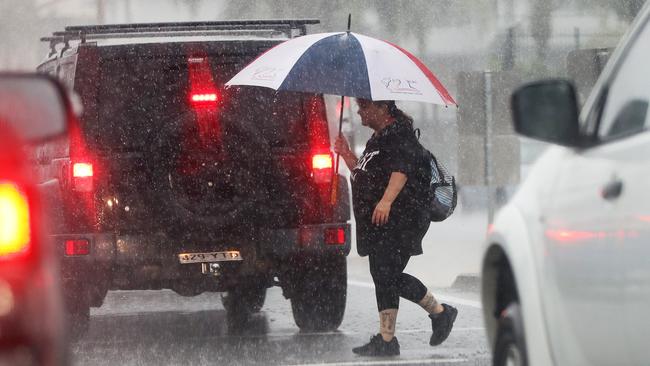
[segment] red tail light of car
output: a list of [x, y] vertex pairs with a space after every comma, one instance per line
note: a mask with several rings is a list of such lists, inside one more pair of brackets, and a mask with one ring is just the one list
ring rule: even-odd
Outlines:
[[190, 98], [191, 101], [194, 106], [209, 105], [215, 105], [218, 100], [218, 95], [215, 93], [191, 93]]
[[321, 97], [316, 96], [310, 99], [308, 107], [308, 115], [310, 138], [310, 142], [312, 150], [311, 158], [312, 176], [315, 182], [319, 184], [331, 183], [333, 170], [333, 160], [332, 155], [329, 149], [330, 146], [328, 134], [328, 126], [325, 114], [325, 107]]
[[212, 68], [210, 59], [205, 50], [189, 46], [187, 59], [189, 89], [188, 92], [188, 102], [194, 113], [194, 117], [196, 121], [200, 144], [205, 148], [213, 147], [220, 142], [221, 130], [218, 109], [222, 102], [222, 91], [218, 88]]
[[325, 245], [343, 245], [346, 243], [345, 230], [344, 228], [327, 228], [324, 233], [325, 241]]
[[29, 203], [27, 197], [18, 186], [10, 182], [0, 182], [0, 258], [26, 253], [29, 249], [31, 240], [30, 213]]
[[90, 254], [90, 246], [88, 241], [84, 239], [78, 240], [65, 240], [65, 256], [77, 256], [86, 255]]
[[74, 163], [73, 166], [73, 177], [77, 178], [81, 178], [92, 177], [93, 175], [93, 165], [90, 163]]
[[317, 187], [320, 204], [320, 214], [328, 218], [332, 216], [334, 207], [331, 201], [333, 187], [334, 169], [334, 161], [330, 146], [329, 130], [324, 99], [321, 95], [313, 95], [305, 101], [306, 114], [308, 125], [310, 149], [309, 160], [309, 165], [311, 168], [311, 176], [313, 181]]
[[94, 173], [93, 164], [88, 162], [74, 162], [72, 165], [72, 171], [73, 187], [75, 191], [80, 192], [89, 192], [93, 191], [94, 187], [93, 181]]
[[331, 182], [332, 175], [333, 159], [331, 153], [317, 153], [312, 155], [312, 174], [313, 178], [316, 183], [327, 183]]
[[219, 100], [219, 96], [216, 90], [215, 82], [213, 77], [209, 59], [207, 54], [201, 50], [196, 50], [194, 55], [188, 57], [189, 78], [190, 88], [189, 99], [193, 107], [209, 107], [216, 106]]
[[97, 166], [93, 163], [93, 159], [85, 139], [79, 126], [79, 122], [75, 119], [70, 122], [69, 132], [70, 138], [70, 166], [67, 172], [68, 176], [63, 179], [70, 180], [72, 190], [76, 192], [92, 192], [94, 188], [94, 180], [97, 173]]

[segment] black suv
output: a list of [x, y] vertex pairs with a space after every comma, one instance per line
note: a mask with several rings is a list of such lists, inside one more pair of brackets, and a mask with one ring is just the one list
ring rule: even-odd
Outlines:
[[[230, 320], [235, 322], [262, 308], [268, 286], [281, 285], [284, 296], [290, 299], [296, 324], [303, 330], [336, 330], [343, 318], [346, 296], [346, 256], [350, 251], [349, 198], [346, 180], [333, 172], [329, 132], [323, 95], [286, 92], [254, 87], [224, 87], [224, 83], [263, 52], [286, 39], [306, 34], [306, 25], [319, 23], [315, 20], [241, 21], [74, 26], [41, 39], [50, 43], [50, 55], [38, 68], [39, 72], [57, 76], [80, 97], [84, 114], [71, 127], [69, 137], [42, 146], [37, 153], [41, 183], [58, 211], [53, 213], [56, 244], [63, 258], [62, 276], [67, 307], [76, 330], [87, 328], [90, 307], [100, 307], [108, 290], [171, 289], [182, 296], [194, 296], [209, 291], [228, 293], [221, 298]], [[338, 180], [338, 195], [332, 195], [334, 179]]]

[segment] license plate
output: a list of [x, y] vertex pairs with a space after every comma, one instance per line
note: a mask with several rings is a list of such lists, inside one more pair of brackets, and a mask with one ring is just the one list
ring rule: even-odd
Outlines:
[[229, 261], [239, 261], [243, 260], [239, 251], [224, 251], [220, 252], [198, 253], [182, 253], [177, 255], [181, 264], [198, 263], [222, 262]]

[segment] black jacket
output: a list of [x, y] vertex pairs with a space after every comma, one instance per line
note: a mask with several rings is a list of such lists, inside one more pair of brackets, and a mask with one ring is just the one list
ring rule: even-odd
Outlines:
[[[422, 153], [411, 125], [408, 121], [396, 121], [371, 137], [362, 155], [352, 173], [351, 180], [355, 218], [357, 226], [357, 250], [361, 256], [388, 250], [396, 250], [413, 255], [422, 254], [422, 239], [428, 228], [430, 223], [418, 202], [418, 197], [422, 197], [423, 186], [419, 180], [419, 168], [422, 163]], [[377, 227], [371, 221], [375, 207], [382, 197], [388, 184], [392, 172], [401, 172], [407, 176], [407, 182], [392, 205], [387, 224]]]

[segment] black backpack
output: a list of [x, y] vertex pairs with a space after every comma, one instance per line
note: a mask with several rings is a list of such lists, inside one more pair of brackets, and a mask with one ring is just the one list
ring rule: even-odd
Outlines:
[[431, 221], [436, 222], [443, 221], [453, 213], [457, 203], [457, 189], [454, 176], [451, 175], [445, 167], [432, 153], [419, 143], [419, 130], [416, 129], [417, 144], [421, 150], [420, 175], [420, 181], [423, 189], [421, 190], [423, 207], [424, 211], [429, 215]]

